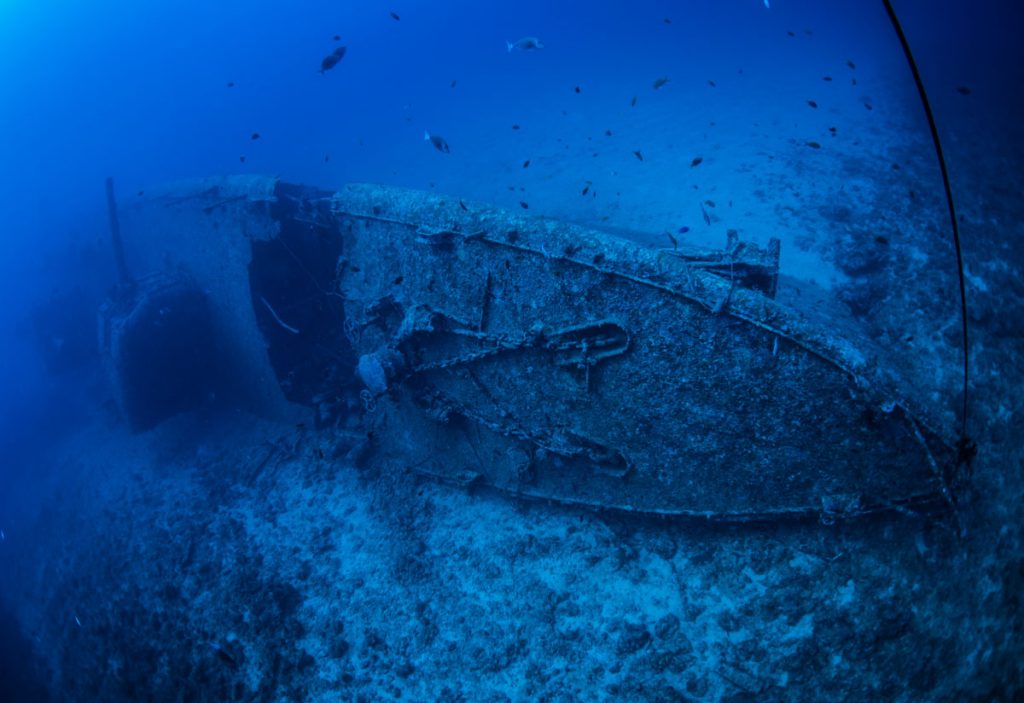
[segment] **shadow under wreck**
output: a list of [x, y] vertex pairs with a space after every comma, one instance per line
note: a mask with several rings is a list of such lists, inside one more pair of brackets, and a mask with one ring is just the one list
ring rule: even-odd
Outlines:
[[811, 517], [844, 518], [895, 509], [953, 509], [964, 479], [949, 432], [942, 430], [887, 364], [885, 353], [851, 327], [819, 324], [776, 302], [778, 243], [763, 250], [731, 237], [724, 251], [700, 252], [651, 248], [585, 227], [465, 203], [458, 199], [377, 185], [351, 185], [332, 193], [258, 177], [232, 177], [177, 184], [122, 210], [127, 239], [144, 269], [185, 271], [207, 297], [217, 350], [226, 355], [257, 411], [285, 416], [298, 404], [315, 408], [318, 426], [340, 424], [364, 438], [360, 459], [383, 471], [408, 471], [467, 486], [489, 486], [519, 496], [620, 511], [734, 521]]

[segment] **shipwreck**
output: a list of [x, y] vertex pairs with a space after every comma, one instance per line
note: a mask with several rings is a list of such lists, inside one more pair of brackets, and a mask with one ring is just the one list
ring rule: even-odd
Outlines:
[[[512, 495], [601, 509], [728, 521], [846, 518], [892, 510], [945, 511], [955, 506], [964, 481], [953, 436], [928, 414], [874, 344], [854, 329], [820, 324], [776, 302], [779, 249], [776, 241], [761, 249], [731, 236], [721, 251], [651, 247], [592, 228], [463, 202], [456, 198], [377, 185], [349, 185], [333, 193], [264, 177], [226, 177], [176, 184], [126, 204], [118, 212], [125, 243], [124, 281], [101, 315], [101, 344], [124, 416], [141, 430], [228, 387], [260, 414], [294, 416], [296, 407], [311, 410], [322, 433], [339, 426], [360, 439], [359, 461], [383, 471], [409, 472], [468, 487], [490, 487]], [[136, 281], [127, 270], [151, 272]]]

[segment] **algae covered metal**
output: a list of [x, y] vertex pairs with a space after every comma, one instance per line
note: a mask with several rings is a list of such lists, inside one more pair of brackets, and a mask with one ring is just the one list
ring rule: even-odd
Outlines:
[[[234, 329], [259, 330], [264, 343], [245, 355], [261, 380], [269, 368], [288, 400], [317, 408], [319, 425], [341, 424], [366, 436], [359, 457], [383, 471], [411, 472], [466, 486], [491, 487], [516, 495], [604, 509], [738, 521], [813, 516], [844, 517], [906, 507], [953, 506], [961, 480], [951, 443], [913, 400], [877, 348], [850, 328], [822, 326], [775, 302], [779, 247], [758, 248], [732, 237], [719, 253], [658, 249], [586, 227], [471, 205], [456, 198], [376, 185], [349, 185], [332, 194], [270, 180], [263, 185], [226, 179], [188, 201], [186, 183], [177, 198], [137, 206], [155, 219], [172, 202], [177, 221], [202, 230], [204, 216], [218, 224], [189, 241], [229, 235], [248, 252], [232, 256], [232, 275], [246, 281], [248, 305], [231, 305]], [[179, 210], [189, 202], [195, 216], [184, 218]]]

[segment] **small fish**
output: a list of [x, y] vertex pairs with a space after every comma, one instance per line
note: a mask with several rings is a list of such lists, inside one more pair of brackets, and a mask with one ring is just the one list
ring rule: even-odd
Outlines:
[[576, 85], [574, 89], [574, 92], [578, 94], [581, 93], [581, 89], [579, 85]]
[[708, 206], [708, 207], [715, 208], [716, 206], [715, 202], [712, 200], [708, 199], [704, 201], [704, 204]]
[[684, 234], [690, 231], [690, 227], [686, 225], [682, 226], [677, 230], [679, 234]]
[[424, 133], [424, 140], [429, 142], [439, 151], [443, 153], [450, 153], [450, 149], [448, 143], [441, 137], [437, 135], [432, 135], [426, 131]]
[[323, 74], [335, 67], [343, 58], [346, 54], [347, 48], [346, 46], [341, 46], [331, 53], [322, 59], [320, 73]]
[[260, 134], [257, 132], [253, 132], [251, 135], [251, 140], [257, 140], [260, 138]]
[[716, 83], [714, 80], [710, 80], [710, 79], [707, 81], [710, 87], [716, 87]]
[[848, 60], [847, 59], [846, 64], [851, 70], [856, 70], [856, 66], [854, 62], [852, 60]]
[[534, 37], [524, 37], [514, 42], [506, 42], [508, 53], [515, 49], [522, 51], [531, 51], [545, 48], [538, 38]]
[[795, 32], [791, 31], [787, 31], [787, 35], [790, 37], [794, 37], [796, 36]]
[[810, 107], [816, 109], [818, 108], [818, 104], [813, 100], [808, 100], [807, 103]]
[[631, 101], [631, 107], [635, 107], [638, 99], [637, 96], [633, 96], [632, 100]]
[[609, 136], [608, 137], [612, 136], [612, 131], [610, 130], [605, 130], [605, 136]]
[[464, 200], [459, 199], [459, 205], [462, 210], [467, 211], [468, 211], [468, 208], [463, 201]]
[[831, 76], [824, 76], [823, 79], [823, 81], [830, 82], [833, 80]]
[[865, 102], [864, 105], [867, 110], [873, 110], [873, 107], [871, 103]]
[[336, 34], [332, 38], [333, 41], [339, 41], [341, 40], [341, 36]]
[[524, 169], [528, 168], [530, 164], [530, 160], [528, 159], [526, 160], [525, 160], [522, 166]]
[[956, 91], [962, 95], [966, 96], [971, 94], [971, 90], [969, 87], [961, 85], [961, 86], [956, 87]]
[[452, 80], [450, 84], [450, 88], [455, 88], [457, 83], [457, 80]]
[[664, 17], [663, 23], [667, 25], [670, 24], [671, 24], [671, 19], [666, 17], [665, 19]]
[[239, 159], [241, 163], [245, 163], [246, 159], [247, 158], [243, 155], [239, 157]]
[[809, 147], [813, 149], [819, 149], [822, 147], [821, 146], [818, 142], [814, 141], [809, 141], [805, 143]]
[[330, 155], [329, 154], [325, 154], [324, 158], [324, 162], [327, 163], [328, 163], [330, 159]]
[[701, 202], [700, 208], [702, 215], [704, 221], [707, 226], [710, 226], [711, 222], [711, 218], [704, 206]]
[[390, 17], [396, 21], [400, 21], [400, 16], [396, 13], [392, 11], [390, 12], [389, 13]]
[[519, 124], [513, 124], [511, 128], [514, 130], [520, 130], [521, 128]]
[[236, 84], [232, 81], [231, 81], [227, 83], [227, 87], [229, 88], [233, 88], [235, 85]]
[[673, 249], [678, 249], [678, 240], [673, 236], [671, 232], [666, 231], [665, 233], [673, 245]]
[[692, 159], [690, 166], [691, 168], [695, 167], [699, 165], [703, 162], [703, 158], [700, 156], [698, 156]]
[[644, 158], [641, 152], [642, 151], [637, 150], [633, 152], [634, 156], [640, 161], [644, 161]]
[[585, 185], [581, 192], [581, 195], [586, 196], [588, 193], [590, 189], [590, 185]]
[[528, 203], [524, 201], [520, 201], [519, 203], [522, 209], [529, 209], [529, 207]]
[[660, 77], [654, 81], [652, 86], [654, 90], [656, 90], [662, 87], [667, 84], [671, 80], [667, 77]]

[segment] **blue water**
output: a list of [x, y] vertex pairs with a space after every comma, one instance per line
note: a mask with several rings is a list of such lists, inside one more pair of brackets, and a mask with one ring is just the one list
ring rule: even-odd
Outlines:
[[[107, 245], [103, 182], [112, 175], [123, 204], [166, 182], [202, 176], [253, 172], [332, 189], [350, 182], [374, 182], [430, 190], [535, 214], [637, 233], [659, 246], [684, 227], [695, 245], [720, 245], [731, 227], [758, 244], [780, 236], [786, 276], [841, 295], [858, 275], [844, 270], [831, 248], [838, 234], [823, 210], [838, 202], [865, 233], [913, 231], [937, 279], [904, 281], [909, 295], [936, 296], [955, 303], [957, 276], [938, 168], [914, 84], [881, 1], [747, 0], [518, 1], [268, 2], [5, 0], [0, 6], [0, 480], [0, 528], [18, 516], [18, 491], [32, 494], [35, 458], [56, 440], [88, 425], [102, 381], [96, 373], [48, 373], [31, 333], [34, 307], [70, 290], [98, 303], [116, 276]], [[1024, 66], [1024, 8], [1006, 1], [897, 0], [894, 4], [916, 55], [946, 149], [954, 192], [964, 217], [968, 267], [981, 277], [1019, 255]], [[956, 370], [935, 381], [943, 405], [956, 406]], [[505, 42], [538, 36], [542, 50], [508, 51]], [[697, 206], [706, 197], [718, 202], [713, 223], [705, 227]], [[341, 45], [348, 49], [336, 68], [321, 73], [321, 60]], [[445, 138], [451, 153], [441, 153], [424, 140], [425, 131]]]

